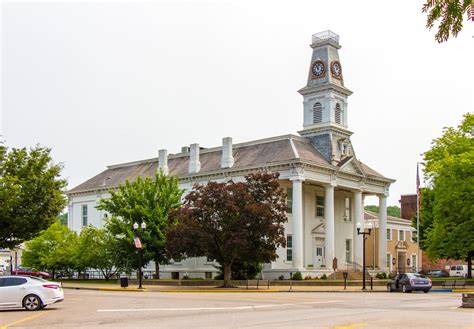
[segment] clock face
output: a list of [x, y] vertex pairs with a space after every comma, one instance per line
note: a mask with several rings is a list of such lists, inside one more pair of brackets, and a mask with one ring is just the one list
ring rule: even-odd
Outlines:
[[312, 72], [314, 76], [319, 77], [323, 76], [325, 72], [325, 66], [323, 62], [321, 61], [317, 61], [313, 64], [312, 68]]
[[340, 63], [337, 61], [336, 61], [332, 63], [331, 70], [332, 74], [336, 77], [341, 77], [342, 70], [341, 67]]

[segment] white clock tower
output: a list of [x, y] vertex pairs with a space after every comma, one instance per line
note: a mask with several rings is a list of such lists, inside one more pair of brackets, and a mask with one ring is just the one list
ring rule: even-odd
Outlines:
[[339, 43], [339, 36], [330, 30], [313, 34], [311, 47], [313, 51], [308, 76], [307, 85], [298, 91], [304, 98], [304, 113], [303, 130], [299, 132], [301, 136], [310, 139], [315, 148], [319, 150], [326, 159], [334, 165], [338, 164], [346, 158], [354, 155], [350, 139], [352, 133], [348, 129], [348, 113], [347, 98], [353, 93], [344, 86], [343, 74], [338, 52], [341, 47]]

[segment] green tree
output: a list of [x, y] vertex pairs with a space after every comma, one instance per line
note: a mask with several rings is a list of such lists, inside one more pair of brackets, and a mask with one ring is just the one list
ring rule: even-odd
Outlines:
[[[401, 214], [400, 212], [400, 208], [397, 206], [388, 206], [387, 209], [387, 215], [394, 217], [400, 218]], [[365, 210], [377, 213], [379, 212], [379, 206], [373, 205], [368, 205], [364, 207]]]
[[246, 176], [246, 182], [236, 182], [230, 181], [226, 183], [210, 182], [206, 185], [195, 185], [193, 190], [186, 196], [184, 205], [172, 215], [178, 222], [170, 230], [168, 234], [168, 251], [173, 258], [206, 256], [210, 259], [215, 259], [223, 267], [224, 279], [224, 287], [230, 287], [231, 271], [232, 265], [237, 262], [258, 263], [265, 263], [275, 260], [277, 256], [276, 249], [280, 246], [286, 246], [283, 224], [287, 221], [286, 210], [286, 196], [277, 179], [278, 173], [259, 173]]
[[169, 260], [166, 254], [166, 235], [170, 224], [169, 213], [180, 206], [181, 197], [184, 191], [179, 189], [177, 177], [164, 175], [160, 170], [153, 178], [138, 178], [132, 182], [127, 181], [116, 189], [110, 191], [111, 195], [110, 199], [102, 199], [97, 209], [108, 211], [112, 216], [107, 221], [106, 227], [112, 236], [123, 236], [119, 243], [122, 251], [130, 261], [130, 265], [137, 267], [135, 254], [133, 224], [145, 222], [147, 226], [142, 238], [144, 265], [151, 260], [155, 261], [156, 271], [156, 278], [159, 278], [159, 263], [167, 263]]
[[433, 224], [427, 235], [426, 245], [428, 254], [434, 258], [465, 259], [468, 263], [468, 276], [472, 277], [471, 268], [474, 251], [474, 132], [474, 114], [467, 113], [462, 122], [457, 128], [445, 128], [442, 136], [433, 141], [431, 149], [424, 153], [425, 169], [425, 177], [433, 189]]
[[[420, 245], [421, 249], [426, 250], [427, 246], [427, 240], [428, 232], [432, 229], [434, 220], [433, 213], [434, 194], [431, 188], [420, 188], [421, 200], [420, 209], [419, 228], [418, 236], [420, 240]], [[412, 221], [412, 225], [416, 230], [417, 226], [416, 216]]]
[[14, 248], [20, 244], [33, 238], [54, 223], [66, 203], [63, 191], [66, 185], [66, 181], [59, 178], [63, 166], [53, 163], [50, 154], [50, 149], [37, 146], [27, 150], [26, 148], [9, 150], [0, 144], [0, 248]]
[[78, 238], [76, 234], [65, 226], [57, 222], [42, 232], [39, 236], [25, 243], [25, 249], [22, 255], [22, 265], [33, 268], [37, 270], [50, 272], [53, 276], [60, 271], [68, 272], [72, 269], [76, 267], [75, 261], [73, 256], [76, 249]]
[[82, 229], [82, 230], [75, 248], [74, 257], [74, 262], [76, 265], [76, 269], [83, 271], [88, 268], [99, 270], [107, 281], [114, 275], [122, 271], [126, 264], [120, 248], [120, 241], [114, 236], [104, 229], [100, 229], [90, 225]]
[[68, 222], [68, 214], [66, 213], [62, 213], [64, 214], [60, 214], [57, 219], [61, 224], [67, 226]]
[[426, 0], [426, 1], [422, 8], [422, 12], [427, 13], [427, 19], [426, 28], [431, 29], [434, 27], [435, 23], [439, 21], [438, 31], [435, 36], [436, 41], [440, 43], [447, 41], [451, 35], [456, 37], [463, 27], [463, 17], [465, 13], [468, 21], [469, 19], [468, 10], [472, 0]]

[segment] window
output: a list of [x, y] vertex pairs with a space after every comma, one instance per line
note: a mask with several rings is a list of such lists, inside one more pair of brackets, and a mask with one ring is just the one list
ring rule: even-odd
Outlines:
[[387, 240], [392, 240], [392, 235], [391, 234], [392, 230], [391, 229], [387, 229]]
[[386, 265], [391, 271], [391, 254], [389, 253], [387, 253], [386, 258]]
[[18, 286], [27, 283], [27, 279], [23, 278], [15, 278], [9, 277], [11, 278], [6, 277], [8, 278], [3, 278], [3, 282], [1, 286], [5, 287], [12, 286]]
[[413, 254], [411, 257], [411, 267], [415, 269], [416, 269], [417, 265], [417, 258], [416, 254]]
[[339, 103], [337, 103], [335, 109], [335, 122], [339, 124], [341, 124], [341, 107]]
[[416, 231], [411, 231], [411, 242], [415, 242], [417, 239], [416, 235]]
[[292, 213], [292, 196], [293, 192], [292, 188], [288, 188], [287, 191], [287, 213]]
[[324, 217], [324, 205], [325, 201], [323, 196], [316, 196], [316, 216], [319, 217]]
[[352, 260], [352, 251], [351, 253], [352, 245], [352, 240], [350, 239], [346, 239], [346, 245], [345, 249], [346, 253], [346, 262], [351, 262]]
[[403, 230], [399, 230], [398, 233], [399, 233], [398, 236], [398, 240], [401, 241], [405, 241], [405, 231]]
[[86, 205], [82, 205], [82, 226], [87, 226], [88, 224], [88, 206]]
[[287, 261], [292, 261], [292, 237], [291, 235], [287, 235]]
[[313, 109], [313, 123], [321, 123], [322, 121], [322, 107], [321, 103], [318, 102], [314, 104]]
[[352, 220], [351, 217], [351, 199], [348, 197], [346, 197], [345, 200], [345, 206], [344, 221], [349, 222]]

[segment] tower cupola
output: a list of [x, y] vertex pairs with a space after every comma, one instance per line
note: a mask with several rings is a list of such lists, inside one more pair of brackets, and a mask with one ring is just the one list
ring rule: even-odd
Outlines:
[[346, 157], [353, 155], [349, 137], [352, 133], [348, 129], [348, 105], [347, 98], [353, 93], [344, 86], [343, 72], [338, 52], [341, 47], [339, 43], [339, 36], [333, 32], [328, 30], [313, 35], [311, 45], [312, 53], [306, 86], [298, 91], [303, 97], [303, 130], [298, 133], [303, 136], [309, 138], [315, 146], [329, 162], [336, 164]]

